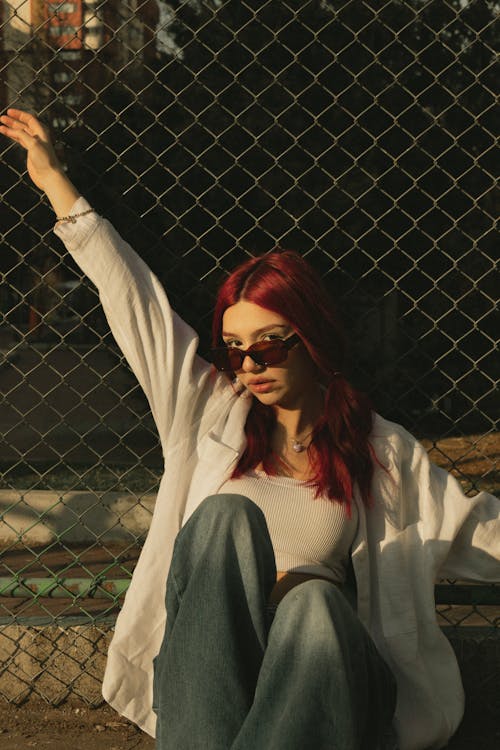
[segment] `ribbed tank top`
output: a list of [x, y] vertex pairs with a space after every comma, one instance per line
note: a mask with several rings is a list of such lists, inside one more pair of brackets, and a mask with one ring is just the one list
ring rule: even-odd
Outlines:
[[227, 480], [219, 489], [219, 493], [231, 493], [243, 495], [252, 500], [264, 512], [275, 554], [277, 571], [306, 572], [323, 576], [337, 583], [344, 583], [350, 548], [357, 530], [358, 516], [355, 504], [351, 504], [351, 519], [347, 516], [345, 505], [325, 498], [315, 498], [315, 489], [294, 478], [282, 476], [269, 476], [262, 471], [252, 470], [240, 478]]

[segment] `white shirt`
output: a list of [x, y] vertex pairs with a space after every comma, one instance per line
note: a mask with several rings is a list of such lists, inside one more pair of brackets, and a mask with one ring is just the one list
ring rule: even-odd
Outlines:
[[[117, 621], [104, 676], [103, 694], [107, 702], [154, 737], [157, 717], [152, 710], [153, 657], [158, 653], [165, 629], [165, 586], [175, 538], [183, 521], [207, 496], [217, 492], [230, 475], [245, 447], [244, 427], [252, 396], [239, 390], [196, 354], [198, 340], [195, 332], [171, 310], [163, 286], [145, 264], [106, 221], [90, 213], [74, 223], [59, 224], [55, 230], [85, 274], [96, 284], [112, 333], [147, 396], [157, 426], [165, 464], [150, 529]], [[400, 750], [431, 750], [445, 746], [463, 718], [464, 698], [457, 662], [451, 646], [437, 624], [433, 594], [435, 579], [444, 577], [488, 581], [500, 581], [500, 500], [483, 491], [468, 499], [454, 478], [431, 463], [423, 447], [402, 427], [376, 416], [370, 441], [376, 455], [388, 471], [376, 467], [372, 486], [373, 508], [366, 510], [357, 491], [354, 496], [360, 520], [351, 553], [357, 586], [357, 612], [397, 680], [397, 705], [394, 719]], [[71, 214], [83, 211], [90, 206], [82, 197], [71, 208]]]

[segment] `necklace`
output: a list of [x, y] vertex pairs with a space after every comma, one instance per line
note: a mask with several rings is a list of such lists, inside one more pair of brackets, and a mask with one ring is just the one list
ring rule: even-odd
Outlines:
[[292, 444], [292, 448], [296, 453], [300, 453], [307, 449], [305, 444], [304, 446], [304, 441], [308, 439], [312, 433], [312, 431], [306, 435], [300, 440], [296, 437], [290, 438]]

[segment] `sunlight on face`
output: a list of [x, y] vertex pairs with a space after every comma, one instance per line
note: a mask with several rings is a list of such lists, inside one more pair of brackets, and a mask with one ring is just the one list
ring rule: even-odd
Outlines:
[[[245, 357], [241, 367], [236, 373], [238, 380], [257, 398], [263, 403], [269, 406], [291, 409], [300, 408], [301, 403], [306, 400], [316, 380], [316, 368], [302, 342], [290, 349], [285, 360], [275, 365], [260, 365], [254, 362], [250, 356]], [[243, 299], [226, 309], [224, 314], [222, 336], [227, 346], [232, 346], [245, 350], [257, 342], [288, 339], [294, 332], [293, 327], [280, 315]]]

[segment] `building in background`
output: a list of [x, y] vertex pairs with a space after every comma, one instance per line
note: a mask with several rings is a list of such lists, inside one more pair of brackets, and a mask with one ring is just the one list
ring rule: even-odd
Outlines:
[[[168, 26], [174, 15], [166, 12], [166, 4], [151, 0], [130, 0], [126, 4], [117, 0], [73, 0], [65, 2], [60, 0], [0, 0], [0, 107], [15, 105], [36, 111], [49, 110], [53, 125], [58, 129], [76, 125], [82, 110], [103, 88], [112, 84], [116, 75], [133, 66], [142, 64], [155, 55], [159, 47], [164, 52], [175, 52], [175, 42], [168, 37]], [[161, 41], [157, 41], [159, 20], [163, 23]]]

